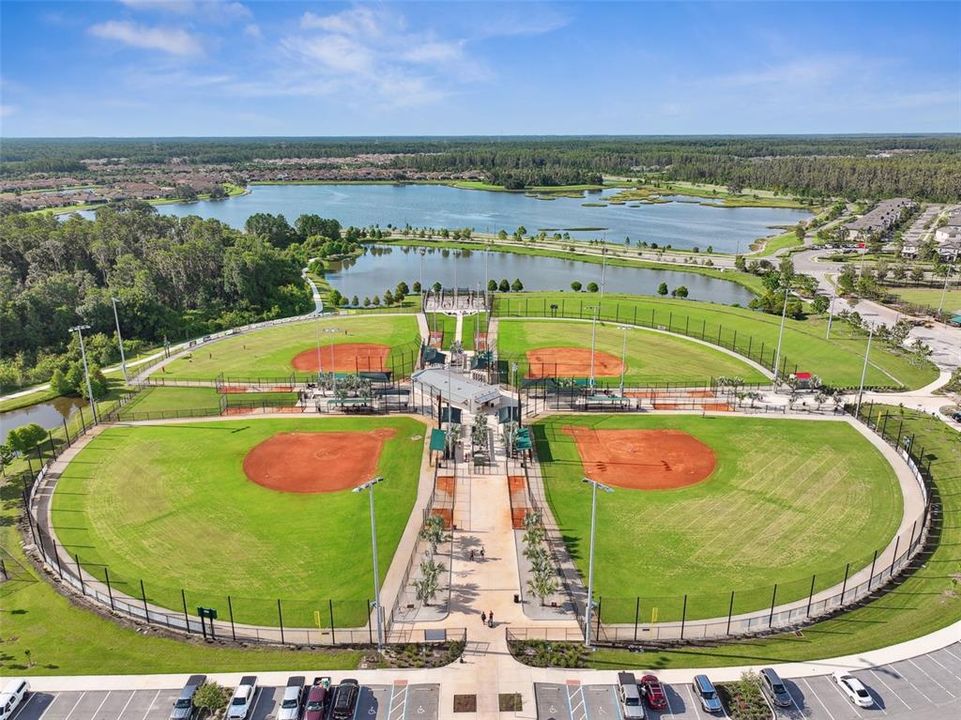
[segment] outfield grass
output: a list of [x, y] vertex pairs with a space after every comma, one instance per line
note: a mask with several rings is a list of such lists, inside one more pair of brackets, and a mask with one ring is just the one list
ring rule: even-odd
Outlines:
[[443, 330], [442, 350], [448, 350], [455, 339], [456, 327], [456, 317], [442, 313], [427, 313], [426, 316], [428, 327], [430, 331]]
[[[767, 382], [764, 375], [741, 360], [716, 350], [688, 340], [657, 333], [637, 329], [628, 331], [625, 381], [628, 386], [635, 386], [669, 382], [707, 385], [712, 378], [740, 376], [748, 383]], [[547, 347], [572, 347], [591, 348], [592, 324], [588, 322], [541, 320], [523, 320], [505, 319], [499, 323], [497, 341], [500, 358], [518, 362], [521, 378], [529, 374], [525, 351]], [[595, 348], [620, 359], [623, 345], [623, 331], [615, 324], [597, 324]], [[599, 382], [617, 385], [620, 377], [601, 377]], [[563, 361], [563, 355], [558, 355], [558, 362]]]
[[726, 616], [731, 590], [737, 591], [735, 613], [768, 607], [777, 582], [779, 604], [808, 596], [812, 574], [817, 574], [816, 590], [841, 583], [846, 563], [857, 569], [870, 564], [874, 551], [885, 547], [899, 528], [903, 499], [895, 473], [880, 452], [847, 423], [736, 417], [681, 416], [555, 416], [533, 426], [550, 504], [581, 573], [586, 577], [591, 498], [581, 479], [585, 473], [574, 441], [561, 429], [572, 424], [600, 429], [673, 429], [687, 432], [713, 449], [718, 463], [711, 477], [698, 484], [670, 491], [636, 491], [621, 489], [598, 499], [595, 577], [595, 593], [602, 598], [601, 616], [605, 622], [634, 622], [635, 596], [641, 596], [641, 617], [648, 617], [655, 606], [661, 621], [678, 620], [687, 593], [687, 619]]
[[230, 594], [237, 622], [277, 625], [277, 598], [283, 599], [285, 624], [304, 627], [314, 626], [313, 610], [326, 608], [328, 597], [335, 601], [335, 624], [340, 627], [366, 624], [372, 574], [366, 497], [348, 491], [318, 494], [277, 493], [247, 480], [241, 465], [248, 450], [280, 431], [366, 431], [384, 427], [396, 429], [396, 436], [385, 443], [377, 471], [389, 480], [378, 487], [378, 541], [381, 575], [385, 576], [416, 497], [425, 426], [410, 418], [328, 419], [299, 417], [176, 425], [113, 427], [95, 438], [64, 471], [54, 496], [52, 518], [62, 544], [98, 577], [103, 575], [101, 564], [108, 564], [113, 585], [136, 596], [143, 578], [149, 599], [167, 608], [181, 608], [180, 588], [186, 588], [188, 608], [203, 605], [227, 610], [226, 596]]
[[801, 635], [786, 633], [770, 637], [709, 646], [693, 646], [667, 651], [649, 649], [644, 653], [599, 649], [591, 657], [591, 666], [601, 669], [627, 668], [646, 669], [723, 666], [747, 664], [772, 664], [844, 656], [881, 648], [925, 635], [961, 620], [961, 586], [957, 574], [961, 568], [961, 524], [953, 520], [961, 510], [961, 434], [931, 415], [889, 406], [888, 411], [903, 418], [903, 429], [894, 417], [884, 427], [893, 439], [902, 428], [904, 435], [914, 435], [916, 448], [924, 448], [945, 520], [934, 534], [934, 551], [920, 563], [896, 586], [877, 599], [839, 616], [804, 629]]
[[404, 352], [394, 351], [388, 361], [396, 359], [399, 367], [402, 354], [409, 361], [412, 351], [416, 357], [418, 328], [415, 315], [388, 315], [367, 317], [335, 317], [280, 325], [227, 338], [205, 347], [198, 348], [191, 356], [175, 360], [166, 367], [166, 372], [158, 375], [172, 378], [213, 380], [219, 373], [236, 376], [289, 377], [294, 371], [290, 361], [300, 352], [317, 348], [318, 336], [322, 346], [344, 343], [376, 343], [398, 348], [403, 347]]
[[[220, 407], [220, 394], [212, 387], [159, 387], [148, 387], [126, 405], [121, 413], [121, 420], [133, 415], [142, 417], [142, 413], [153, 413], [208, 409], [217, 412]], [[242, 403], [246, 404], [264, 401], [274, 404], [293, 404], [298, 400], [296, 392], [259, 392], [257, 393], [232, 393], [227, 395], [228, 404]]]
[[[664, 299], [641, 296], [606, 294], [601, 304], [600, 318], [613, 321], [659, 326], [716, 343], [729, 347], [735, 344], [739, 353], [758, 359], [763, 343], [764, 365], [771, 366], [778, 338], [781, 317], [736, 307], [688, 300]], [[803, 320], [786, 320], [784, 331], [782, 357], [789, 372], [797, 365], [799, 370], [815, 373], [827, 384], [838, 387], [858, 387], [867, 341], [866, 334], [841, 321], [833, 322], [830, 341], [825, 339], [827, 320], [819, 315]], [[872, 343], [866, 380], [867, 386], [919, 388], [937, 379], [938, 369], [928, 360], [919, 361], [904, 350], [894, 350], [879, 343]], [[502, 318], [510, 316], [548, 316], [551, 304], [558, 304], [558, 316], [590, 318], [592, 310], [586, 309], [598, 302], [597, 294], [532, 292], [495, 295], [495, 315]]]

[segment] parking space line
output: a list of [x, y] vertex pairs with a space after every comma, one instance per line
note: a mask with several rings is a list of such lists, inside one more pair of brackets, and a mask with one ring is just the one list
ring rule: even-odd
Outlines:
[[877, 681], [881, 683], [888, 691], [904, 705], [906, 709], [911, 710], [912, 708], [901, 698], [899, 694], [892, 689], [884, 680], [881, 676], [872, 669], [870, 671]]
[[[257, 707], [262, 699], [267, 696], [263, 693], [264, 688], [262, 686], [258, 686], [255, 692], [253, 702], [250, 708], [250, 716], [256, 716]], [[359, 701], [358, 704], [359, 707]]]
[[[583, 718], [586, 720], [589, 718], [587, 711], [586, 700], [583, 691], [583, 686], [579, 684], [575, 686], [568, 685], [568, 696], [572, 720], [578, 720], [578, 718]], [[576, 695], [580, 695], [580, 700], [575, 706], [574, 699]], [[580, 715], [575, 715], [575, 710], [580, 710]]]
[[831, 720], [836, 720], [833, 715], [824, 703], [820, 698], [817, 693], [806, 680], [802, 678], [801, 680], [805, 685], [810, 693], [812, 697], [814, 697], [822, 707], [825, 711]]
[[96, 710], [94, 711], [93, 716], [95, 718], [102, 708], [110, 696], [111, 692], [109, 690], [105, 695], [102, 701]]
[[[408, 686], [406, 682], [399, 684], [395, 682], [392, 687], [391, 692], [390, 709], [388, 714], [390, 720], [397, 718], [403, 718], [406, 713], [406, 709]], [[395, 715], [395, 712], [400, 709], [399, 713]]]
[[926, 702], [931, 703], [933, 702], [930, 697], [926, 694], [913, 682], [909, 679], [904, 674], [899, 672], [899, 676], [913, 688], [917, 693], [923, 697]]
[[[789, 696], [791, 699], [792, 703], [797, 711], [803, 716], [804, 714], [800, 706], [795, 698], [794, 694], [789, 686], [785, 684], [785, 687], [788, 691]], [[794, 684], [796, 688], [796, 681]]]
[[[943, 669], [947, 672], [954, 678], [954, 672], [949, 668], [944, 665], [932, 656], [934, 654], [928, 654], [924, 656], [924, 657], [934, 663], [938, 666]], [[955, 697], [950, 691], [945, 688], [946, 692], [953, 697]]]
[[664, 693], [665, 699], [668, 707], [668, 711], [671, 715], [675, 714], [670, 702], [670, 695], [667, 691], [667, 689], [665, 686]]
[[122, 718], [127, 708], [132, 701], [136, 694], [136, 691], [132, 691], [130, 696], [127, 701], [124, 705], [117, 717], [118, 719]]
[[909, 664], [910, 663], [921, 672], [929, 679], [937, 685], [949, 695], [953, 698], [956, 696], [952, 693], [934, 677], [934, 676], [927, 672], [911, 659], [908, 659]]
[[942, 648], [946, 653], [950, 655], [957, 660], [961, 661], [961, 657], [960, 657], [954, 653], [949, 649], [947, 647], [943, 648]]
[[855, 705], [841, 690], [834, 678], [830, 678], [829, 683], [831, 686], [851, 709], [858, 718], [863, 717]]
[[16, 712], [11, 718], [10, 720], [16, 720], [25, 710], [28, 705], [32, 702], [35, 697], [37, 697], [38, 693], [34, 692], [29, 695], [27, 700]]
[[698, 719], [702, 718], [697, 704], [694, 699], [690, 686], [685, 685], [686, 691], [688, 695], [691, 705], [695, 711], [695, 715]]
[[70, 711], [65, 717], [64, 720], [68, 720], [82, 700], [85, 697], [86, 693], [85, 691], [81, 692], [80, 696]]
[[142, 720], [147, 720], [147, 718], [153, 708], [154, 704], [159, 696], [161, 691], [158, 689], [154, 697], [151, 701], [148, 707], [143, 716]]
[[61, 694], [56, 694], [51, 702], [43, 712], [38, 720], [42, 720], [50, 710], [57, 702], [62, 696]]

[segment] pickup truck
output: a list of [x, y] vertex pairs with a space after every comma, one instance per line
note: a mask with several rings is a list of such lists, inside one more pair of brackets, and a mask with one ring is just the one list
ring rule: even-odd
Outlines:
[[256, 676], [243, 676], [239, 684], [233, 694], [228, 705], [227, 712], [227, 720], [246, 720], [250, 711], [253, 707], [257, 690], [257, 680]]

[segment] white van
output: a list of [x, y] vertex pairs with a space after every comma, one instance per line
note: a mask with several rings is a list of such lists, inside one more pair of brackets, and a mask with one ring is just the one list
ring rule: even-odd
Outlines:
[[14, 679], [7, 682], [0, 694], [0, 720], [9, 720], [28, 694], [30, 690], [29, 682], [24, 679]]

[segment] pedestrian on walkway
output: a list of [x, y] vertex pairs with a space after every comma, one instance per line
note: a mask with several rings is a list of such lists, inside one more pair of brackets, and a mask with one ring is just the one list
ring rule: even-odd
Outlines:
[[480, 549], [480, 555], [481, 559], [484, 559], [485, 557], [485, 551], [483, 545]]
[[493, 610], [489, 611], [488, 620], [489, 627], [493, 628], [494, 626], [494, 617]]
[[487, 624], [487, 617], [486, 613], [482, 611], [482, 612], [481, 616], [482, 624]]
[[475, 552], [472, 548], [470, 551], [470, 555], [469, 556], [471, 561], [474, 561], [475, 559]]

